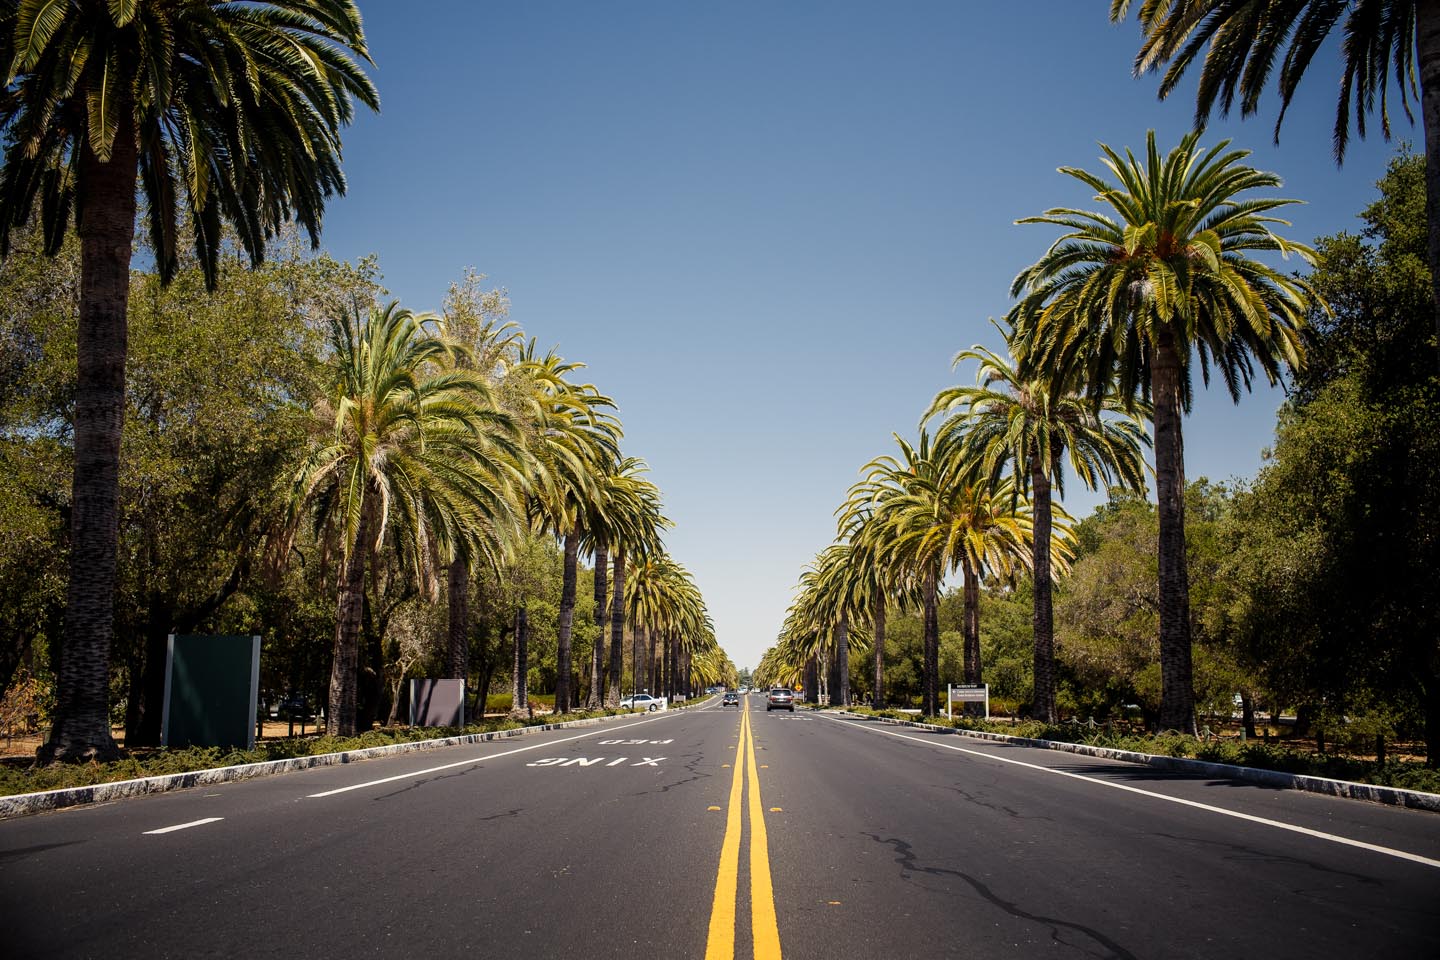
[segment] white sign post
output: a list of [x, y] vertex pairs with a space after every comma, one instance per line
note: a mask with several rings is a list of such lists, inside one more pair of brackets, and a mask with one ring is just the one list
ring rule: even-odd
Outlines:
[[956, 685], [947, 685], [947, 694], [946, 715], [947, 719], [952, 719], [951, 703], [956, 702], [983, 702], [985, 706], [985, 719], [990, 719], [988, 684], [968, 685], [970, 684]]

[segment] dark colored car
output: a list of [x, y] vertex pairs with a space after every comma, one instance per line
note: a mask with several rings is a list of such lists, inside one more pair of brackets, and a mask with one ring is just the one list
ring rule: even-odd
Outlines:
[[794, 695], [790, 689], [781, 687], [771, 688], [767, 695], [767, 712], [774, 709], [786, 709], [794, 713]]
[[738, 707], [739, 703], [739, 695], [734, 691], [726, 691], [722, 699], [722, 706], [729, 706], [733, 705]]
[[304, 696], [296, 694], [290, 694], [280, 701], [278, 708], [278, 716], [283, 719], [299, 719], [309, 717], [310, 713], [307, 701]]

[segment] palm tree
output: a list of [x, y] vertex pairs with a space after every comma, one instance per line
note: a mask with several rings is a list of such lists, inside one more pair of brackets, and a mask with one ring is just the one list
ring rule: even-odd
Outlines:
[[[468, 270], [462, 282], [452, 283], [444, 304], [443, 317], [446, 334], [464, 348], [456, 357], [458, 365], [476, 370], [493, 382], [498, 382], [518, 360], [518, 353], [523, 347], [523, 337], [518, 326], [507, 318], [510, 304], [501, 290], [481, 290], [482, 276]], [[470, 589], [477, 559], [460, 550], [451, 562], [448, 572], [447, 595], [448, 614], [446, 676], [467, 683], [469, 674], [470, 630]]]
[[541, 528], [560, 537], [563, 544], [563, 578], [557, 629], [557, 678], [555, 712], [566, 713], [571, 707], [573, 617], [578, 579], [578, 552], [588, 525], [604, 524], [605, 500], [597, 479], [618, 456], [619, 421], [604, 410], [614, 408], [614, 402], [589, 384], [576, 385], [567, 380], [567, 375], [583, 368], [583, 364], [563, 361], [553, 351], [540, 358], [532, 341], [522, 356], [521, 372], [535, 387], [532, 404], [535, 428], [529, 445], [535, 470], [532, 518]]
[[1014, 364], [978, 345], [957, 355], [953, 364], [978, 360], [977, 386], [956, 386], [940, 391], [925, 414], [925, 420], [951, 412], [936, 431], [940, 442], [968, 446], [983, 475], [997, 485], [1007, 467], [1017, 493], [1032, 499], [1034, 523], [1031, 563], [1033, 574], [1034, 682], [1033, 709], [1036, 720], [1056, 721], [1052, 585], [1053, 490], [1064, 497], [1064, 459], [1091, 491], [1103, 483], [1143, 492], [1145, 467], [1142, 448], [1150, 442], [1138, 417], [1150, 415], [1143, 405], [1127, 412], [1124, 399], [1110, 392], [1099, 399], [1104, 416], [1070, 389], [1054, 390], [1045, 379], [1022, 380]]
[[885, 705], [884, 687], [885, 649], [888, 607], [893, 602], [903, 609], [918, 607], [921, 601], [917, 581], [902, 568], [886, 566], [883, 556], [886, 540], [885, 526], [876, 518], [875, 505], [863, 483], [851, 487], [844, 503], [837, 510], [839, 536], [849, 543], [852, 566], [861, 582], [860, 589], [869, 599], [869, 617], [872, 648], [872, 707], [882, 709]]
[[[1137, 10], [1144, 37], [1133, 66], [1137, 76], [1170, 64], [1160, 84], [1160, 98], [1168, 96], [1201, 52], [1205, 52], [1197, 91], [1195, 129], [1202, 132], [1218, 101], [1221, 115], [1228, 115], [1238, 93], [1243, 117], [1256, 113], [1271, 73], [1288, 42], [1277, 82], [1282, 104], [1274, 128], [1276, 143], [1288, 107], [1316, 52], [1343, 18], [1343, 67], [1333, 137], [1336, 162], [1343, 162], [1348, 139], [1352, 103], [1356, 128], [1363, 139], [1367, 115], [1378, 105], [1382, 132], [1387, 141], [1391, 133], [1388, 96], [1392, 70], [1404, 114], [1413, 122], [1409, 97], [1418, 97], [1425, 139], [1428, 247], [1437, 338], [1440, 338], [1440, 5], [1420, 0], [1298, 0], [1258, 3], [1247, 0], [1146, 0]], [[1110, 18], [1115, 23], [1125, 19], [1134, 0], [1112, 0]]]
[[671, 522], [661, 514], [661, 503], [659, 489], [643, 475], [649, 470], [644, 461], [637, 458], [624, 458], [607, 481], [611, 486], [607, 508], [610, 526], [605, 537], [613, 556], [613, 583], [610, 624], [611, 635], [609, 676], [605, 703], [607, 707], [618, 707], [622, 695], [621, 684], [623, 669], [623, 636], [626, 619], [627, 561], [630, 556], [646, 557], [663, 551], [661, 533]]
[[1011, 294], [1020, 298], [1009, 315], [1021, 379], [1081, 386], [1095, 410], [1110, 396], [1147, 398], [1152, 405], [1159, 519], [1159, 590], [1163, 728], [1195, 730], [1184, 535], [1182, 418], [1191, 406], [1192, 356], [1198, 356], [1202, 376], [1208, 384], [1211, 367], [1217, 368], [1236, 402], [1259, 368], [1273, 385], [1283, 365], [1296, 368], [1303, 360], [1301, 338], [1309, 286], [1251, 257], [1251, 251], [1297, 253], [1308, 261], [1313, 252], [1270, 231], [1271, 212], [1295, 201], [1245, 194], [1279, 185], [1279, 177], [1243, 165], [1248, 151], [1228, 151], [1228, 140], [1202, 153], [1193, 132], [1162, 159], [1150, 131], [1144, 161], [1102, 145], [1104, 163], [1119, 184], [1073, 167], [1060, 170], [1095, 191], [1111, 213], [1061, 208], [1019, 222], [1055, 224], [1068, 231], [1014, 281]]
[[496, 409], [487, 379], [453, 364], [456, 347], [440, 333], [438, 318], [417, 316], [393, 303], [383, 310], [373, 308], [366, 318], [345, 316], [331, 321], [329, 331], [331, 391], [315, 410], [318, 427], [315, 446], [294, 476], [291, 499], [291, 531], [309, 506], [318, 527], [334, 523], [340, 534], [341, 558], [328, 712], [331, 733], [346, 735], [354, 733], [356, 665], [367, 557], [389, 539], [408, 570], [434, 599], [438, 596], [437, 568], [459, 554], [483, 557], [493, 566], [517, 528], [517, 493], [524, 481], [519, 435], [511, 417]]
[[957, 569], [962, 573], [966, 683], [982, 683], [979, 641], [979, 586], [984, 579], [1010, 579], [1028, 558], [1033, 533], [1029, 502], [1018, 495], [1008, 479], [994, 485], [977, 470], [972, 451], [951, 437], [945, 442], [934, 441], [923, 428], [916, 446], [896, 436], [902, 458], [883, 456], [872, 461], [851, 500], [870, 501], [882, 531], [882, 562], [893, 570], [903, 570], [920, 584], [924, 631], [924, 710], [931, 715], [938, 712], [938, 592], [945, 575]]
[[[703, 600], [688, 571], [664, 553], [654, 553], [639, 560], [634, 567], [624, 595], [625, 608], [637, 636], [648, 636], [646, 659], [653, 661], [658, 660], [648, 647], [655, 645], [663, 652], [649, 681], [655, 695], [673, 696], [675, 666], [674, 653], [678, 651], [679, 639], [686, 634], [696, 634], [705, 629], [707, 622]], [[636, 656], [634, 667], [637, 687], [642, 683], [641, 657]]]
[[0, 5], [0, 62], [9, 65], [0, 105], [5, 151], [0, 176], [0, 256], [8, 254], [10, 231], [38, 214], [48, 254], [58, 252], [73, 220], [82, 241], [69, 580], [54, 726], [41, 754], [48, 760], [116, 755], [109, 731], [108, 666], [113, 627], [119, 455], [124, 406], [129, 271], [137, 209], [137, 175], [146, 200], [146, 224], [160, 277], [167, 282], [177, 272], [182, 202], [208, 286], [214, 287], [222, 222], [232, 223], [253, 263], [261, 261], [266, 241], [290, 218], [305, 226], [315, 244], [326, 198], [344, 191], [339, 132], [353, 117], [352, 97], [377, 110], [379, 96], [352, 55], [368, 60], [359, 14], [352, 0], [277, 0], [254, 3], [135, 0], [125, 3], [10, 0]]

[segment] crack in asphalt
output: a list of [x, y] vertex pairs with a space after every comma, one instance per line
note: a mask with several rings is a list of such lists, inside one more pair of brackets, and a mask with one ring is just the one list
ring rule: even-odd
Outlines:
[[448, 779], [462, 777], [475, 771], [483, 760], [477, 760], [476, 765], [456, 772], [433, 777], [429, 777], [415, 781], [409, 785], [389, 793], [373, 797], [372, 802], [390, 799], [428, 784], [439, 782]]
[[518, 816], [523, 810], [523, 808], [513, 808], [503, 813], [499, 813], [484, 817], [477, 818], [476, 822], [483, 822], [500, 819], [514, 817]]
[[652, 794], [663, 794], [676, 787], [702, 779], [707, 778], [712, 774], [699, 772], [696, 768], [701, 762], [701, 758], [697, 756], [684, 764], [684, 768], [692, 774], [691, 776], [665, 785], [656, 790], [641, 790], [628, 796], [642, 796]]
[[935, 876], [948, 876], [958, 878], [973, 888], [982, 898], [1016, 918], [1048, 926], [1051, 932], [1051, 939], [1059, 944], [1081, 948], [1079, 944], [1070, 944], [1061, 937], [1061, 928], [1075, 931], [1089, 938], [1110, 952], [1100, 955], [1111, 960], [1139, 960], [1136, 956], [1098, 930], [1070, 921], [1028, 912], [1015, 903], [1001, 898], [980, 880], [961, 871], [947, 868], [920, 866], [910, 843], [898, 838], [883, 838], [876, 834], [861, 833], [866, 837], [879, 844], [892, 847], [897, 855], [895, 861], [903, 870]]
[[972, 793], [956, 785], [948, 788], [959, 795], [971, 804], [1005, 814], [1017, 820], [1037, 820], [1054, 822], [1054, 818], [1047, 816], [1037, 816], [1025, 815], [1008, 806], [994, 803], [981, 799], [981, 795]]

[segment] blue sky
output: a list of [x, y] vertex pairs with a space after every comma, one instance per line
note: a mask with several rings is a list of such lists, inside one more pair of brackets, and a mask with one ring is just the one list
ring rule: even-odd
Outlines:
[[[1105, 0], [1031, 0], [1025, 3], [590, 3], [361, 0], [383, 112], [359, 117], [344, 139], [349, 195], [329, 206], [322, 245], [345, 259], [377, 253], [387, 287], [411, 309], [438, 309], [448, 286], [470, 266], [510, 292], [515, 321], [568, 359], [586, 362], [588, 378], [619, 402], [628, 453], [648, 459], [676, 526], [667, 543], [703, 589], [721, 643], [740, 666], [751, 666], [774, 639], [801, 568], [834, 537], [833, 510], [868, 459], [893, 450], [892, 430], [913, 435], [919, 415], [939, 388], [975, 375], [949, 365], [955, 353], [976, 343], [1003, 346], [987, 319], [1007, 310], [1009, 282], [1055, 238], [1052, 229], [1012, 223], [1054, 205], [1093, 205], [1081, 185], [1055, 173], [1061, 164], [1099, 169], [1097, 141], [1140, 148], [1150, 127], [1168, 149], [1190, 126], [1193, 84], [1160, 103], [1154, 77], [1132, 78], [1137, 26], [1108, 24]], [[1274, 148], [1272, 102], [1259, 119], [1211, 123], [1206, 143], [1229, 136], [1287, 181], [1281, 194], [1307, 201], [1291, 211], [1293, 240], [1354, 229], [1393, 148], [1377, 137], [1353, 143], [1343, 170], [1330, 157], [1337, 72], [1331, 58], [1316, 60]], [[1184, 429], [1189, 477], [1252, 477], [1271, 438], [1280, 393], [1262, 388], [1235, 407], [1221, 388], [1201, 396]], [[1100, 498], [1076, 488], [1066, 506], [1085, 514]]]

